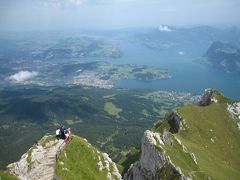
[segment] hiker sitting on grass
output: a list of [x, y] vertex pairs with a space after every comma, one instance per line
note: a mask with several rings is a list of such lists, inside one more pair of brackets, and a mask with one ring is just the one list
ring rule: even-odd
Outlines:
[[65, 140], [66, 143], [70, 142], [71, 138], [70, 136], [71, 134], [71, 129], [70, 128], [66, 129], [65, 128], [64, 126], [61, 126], [59, 130], [58, 128], [56, 131], [56, 137], [57, 139], [61, 139]]

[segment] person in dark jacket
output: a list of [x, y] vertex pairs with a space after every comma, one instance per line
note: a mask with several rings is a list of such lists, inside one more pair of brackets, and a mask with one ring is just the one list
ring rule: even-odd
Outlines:
[[60, 128], [60, 137], [61, 139], [65, 139], [65, 135], [67, 131], [65, 127], [62, 125]]

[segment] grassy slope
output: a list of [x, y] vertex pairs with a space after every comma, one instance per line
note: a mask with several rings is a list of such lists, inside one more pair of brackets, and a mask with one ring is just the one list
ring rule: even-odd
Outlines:
[[0, 180], [17, 180], [17, 177], [16, 177], [8, 172], [6, 171], [0, 171]]
[[202, 107], [190, 105], [184, 107], [179, 109], [179, 112], [186, 122], [190, 128], [184, 131], [180, 131], [180, 132], [177, 136], [185, 145], [189, 150], [194, 153], [197, 159], [198, 165], [202, 171], [209, 175], [218, 179], [226, 179], [229, 177], [236, 179], [240, 178], [240, 136], [240, 132], [236, 125], [236, 121], [232, 119], [229, 113], [228, 113], [224, 104], [213, 104], [206, 107]]
[[[97, 166], [98, 161], [98, 157], [97, 150], [93, 146], [89, 146], [87, 142], [82, 139], [82, 138], [75, 136], [68, 146], [65, 149], [61, 154], [59, 158], [58, 163], [57, 169], [58, 175], [62, 180], [66, 179], [78, 180], [82, 179], [86, 180], [91, 179], [91, 180], [96, 179], [101, 180], [101, 179], [105, 180], [107, 176], [107, 174], [106, 170], [99, 171], [98, 164]], [[66, 159], [64, 153], [65, 151], [67, 156], [67, 158]], [[60, 162], [64, 162], [64, 165], [61, 165]], [[66, 168], [69, 170], [64, 170], [64, 168]]]
[[[209, 176], [214, 179], [240, 179], [240, 131], [237, 127], [236, 120], [232, 119], [229, 113], [226, 109], [226, 104], [222, 103], [218, 103], [203, 107], [195, 105], [187, 105], [178, 109], [178, 112], [183, 119], [186, 126], [178, 133], [171, 136], [174, 142], [175, 146], [171, 146], [166, 143], [163, 147], [175, 165], [179, 166], [185, 175], [194, 177], [194, 179], [205, 178]], [[163, 123], [156, 129], [161, 132], [162, 132], [164, 128], [168, 130], [169, 126]], [[184, 152], [182, 145], [179, 144], [176, 139], [180, 140], [187, 150]], [[196, 158], [197, 164], [194, 163], [194, 158], [190, 155], [193, 153]]]

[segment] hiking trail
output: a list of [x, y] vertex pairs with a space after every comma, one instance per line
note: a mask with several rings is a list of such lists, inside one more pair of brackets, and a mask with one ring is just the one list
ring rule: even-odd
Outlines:
[[21, 180], [40, 180], [59, 179], [56, 174], [56, 172], [57, 164], [56, 166], [57, 157], [59, 154], [64, 148], [66, 144], [63, 140], [59, 140], [55, 139], [55, 136], [44, 136], [37, 145], [35, 145], [31, 148], [29, 149], [27, 153], [23, 154], [20, 160], [17, 162], [8, 165], [8, 169], [14, 174]]

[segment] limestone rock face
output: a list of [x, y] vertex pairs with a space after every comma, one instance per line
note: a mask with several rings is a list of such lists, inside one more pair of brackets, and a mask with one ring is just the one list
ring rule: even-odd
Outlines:
[[228, 108], [228, 110], [233, 116], [237, 118], [237, 123], [236, 121], [238, 129], [240, 130], [240, 102], [238, 102], [228, 105], [227, 110]]
[[[44, 146], [40, 144], [33, 147], [29, 149], [27, 153], [23, 154], [20, 160], [14, 163], [8, 165], [7, 167], [10, 171], [12, 173], [17, 176], [20, 180], [41, 180], [54, 179], [55, 171], [56, 159], [56, 155], [58, 150], [65, 147], [64, 146], [65, 142], [62, 140], [52, 140], [47, 143]], [[44, 136], [43, 139], [47, 138], [47, 136]]]
[[[131, 166], [128, 171], [124, 176], [123, 180], [156, 180], [160, 179], [158, 171], [166, 165], [168, 165], [172, 168], [174, 172], [179, 174], [181, 176], [181, 172], [173, 165], [169, 159], [164, 153], [164, 152], [159, 151], [156, 147], [157, 144], [163, 144], [164, 142], [163, 138], [161, 137], [159, 133], [157, 133], [147, 130], [145, 132], [141, 142], [141, 153], [139, 161], [132, 165]], [[179, 177], [181, 178], [179, 179], [184, 179], [184, 177]]]
[[203, 94], [199, 103], [200, 106], [207, 106], [211, 104], [213, 102], [217, 103], [217, 98], [216, 100], [215, 96], [218, 92], [216, 90], [209, 88], [211, 89], [205, 89], [205, 92]]
[[239, 117], [240, 120], [240, 102], [236, 102], [238, 103], [233, 103], [232, 105], [228, 105], [228, 109], [230, 113], [234, 114], [235, 116]]

